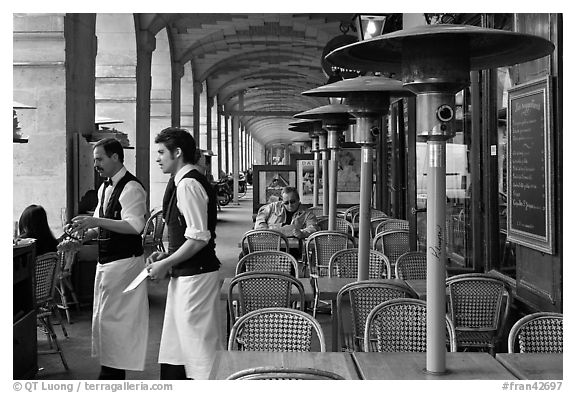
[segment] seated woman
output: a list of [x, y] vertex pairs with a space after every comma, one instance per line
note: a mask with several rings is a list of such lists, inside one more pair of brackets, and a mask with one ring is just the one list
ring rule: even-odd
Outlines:
[[36, 255], [41, 255], [50, 252], [56, 252], [57, 250], [58, 241], [54, 236], [48, 224], [46, 212], [42, 206], [38, 205], [30, 205], [23, 211], [19, 220], [19, 226], [20, 238], [32, 238], [36, 239]]

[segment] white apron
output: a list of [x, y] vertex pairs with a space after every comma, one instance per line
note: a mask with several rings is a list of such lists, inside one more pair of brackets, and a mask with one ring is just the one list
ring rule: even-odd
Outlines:
[[100, 365], [127, 370], [140, 371], [144, 370], [148, 338], [149, 310], [146, 281], [132, 291], [124, 294], [123, 291], [145, 266], [144, 258], [141, 256], [122, 259], [104, 264], [97, 263], [95, 281], [92, 326], [92, 357], [100, 356]]
[[186, 276], [171, 278], [168, 286], [166, 307], [159, 353], [159, 363], [175, 365], [184, 365], [187, 377], [195, 379], [207, 379], [217, 350], [223, 349], [220, 336], [219, 309], [219, 275], [217, 271], [191, 276]]

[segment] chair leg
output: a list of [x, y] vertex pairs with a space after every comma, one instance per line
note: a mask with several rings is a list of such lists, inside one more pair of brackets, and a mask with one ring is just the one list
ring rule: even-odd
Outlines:
[[63, 322], [60, 312], [60, 310], [56, 304], [52, 304], [50, 307], [51, 314], [47, 318], [54, 316], [58, 319], [57, 320], [61, 327], [63, 333], [66, 338], [68, 338], [69, 337], [66, 329]]
[[46, 352], [39, 352], [39, 354], [58, 353], [60, 356], [65, 369], [70, 370], [67, 363], [62, 349], [60, 346], [56, 335], [51, 322], [50, 321], [50, 317], [48, 314], [47, 316], [39, 318], [44, 328], [48, 333], [50, 337], [49, 340], [55, 344], [56, 348], [54, 351]]
[[66, 314], [66, 316], [68, 323], [71, 323], [71, 319], [68, 305], [65, 293], [65, 286], [62, 278], [59, 284], [56, 288], [59, 295], [60, 295], [61, 303], [58, 307], [64, 309]]
[[75, 304], [77, 312], [78, 311], [80, 311], [80, 302], [79, 302], [69, 277], [65, 277], [64, 280], [64, 284], [67, 290], [72, 298], [72, 303], [70, 304]]

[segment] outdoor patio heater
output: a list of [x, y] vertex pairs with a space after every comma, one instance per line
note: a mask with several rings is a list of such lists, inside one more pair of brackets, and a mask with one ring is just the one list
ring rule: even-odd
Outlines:
[[367, 280], [369, 276], [370, 238], [370, 213], [373, 177], [373, 146], [375, 142], [375, 137], [380, 133], [379, 124], [380, 118], [388, 114], [391, 96], [400, 97], [414, 95], [409, 91], [405, 89], [401, 81], [384, 77], [372, 76], [362, 76], [331, 83], [302, 93], [303, 95], [325, 97], [342, 97], [350, 108], [350, 114], [356, 118], [356, 131], [354, 135], [354, 141], [361, 146], [361, 165], [359, 223], [359, 236], [358, 247], [359, 251], [358, 270], [358, 280]]
[[[326, 132], [322, 128], [322, 124], [321, 120], [308, 120], [302, 119], [288, 124], [290, 125], [289, 130], [296, 132], [307, 132], [312, 142], [311, 152], [314, 154], [313, 195], [313, 206], [316, 207], [319, 205], [319, 171], [320, 157], [321, 153], [319, 140], [322, 134], [324, 134], [324, 140], [326, 137]], [[326, 158], [326, 168], [328, 165], [328, 161]], [[327, 203], [323, 203], [325, 204], [327, 210]], [[325, 142], [323, 146], [327, 146]]]
[[[322, 120], [322, 128], [326, 130], [327, 134], [327, 147], [330, 151], [328, 190], [328, 199], [326, 195], [326, 188], [324, 188], [324, 212], [326, 212], [326, 201], [328, 201], [328, 230], [335, 230], [336, 213], [337, 205], [337, 171], [338, 167], [337, 152], [340, 149], [344, 131], [348, 128], [351, 123], [349, 113], [350, 107], [342, 104], [331, 104], [315, 108], [295, 115], [293, 116], [299, 119]], [[320, 149], [322, 149], [322, 139], [320, 139]], [[323, 180], [326, 173], [323, 167]]]
[[455, 93], [470, 85], [470, 71], [507, 66], [536, 59], [549, 54], [554, 50], [553, 44], [544, 38], [514, 32], [463, 25], [436, 24], [400, 30], [339, 48], [326, 56], [327, 61], [336, 65], [363, 71], [400, 74], [405, 87], [416, 94], [417, 120], [417, 136], [427, 142], [428, 156], [427, 187], [427, 343], [426, 372], [432, 374], [446, 374], [445, 321], [446, 305], [445, 282], [446, 265], [445, 225], [446, 192], [445, 187], [446, 165], [446, 141], [454, 136]]

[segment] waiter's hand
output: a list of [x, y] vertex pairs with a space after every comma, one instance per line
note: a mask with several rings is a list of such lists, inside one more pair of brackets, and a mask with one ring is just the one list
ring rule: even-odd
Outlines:
[[166, 278], [171, 266], [164, 260], [165, 256], [162, 260], [158, 260], [147, 266], [148, 272], [150, 277], [152, 281], [159, 280]]
[[93, 228], [100, 226], [98, 222], [99, 218], [91, 216], [77, 216], [72, 219], [72, 221], [69, 225], [71, 232], [84, 231]]
[[165, 252], [156, 251], [154, 252], [146, 258], [146, 266], [148, 266], [155, 262], [163, 259], [167, 257], [169, 254]]

